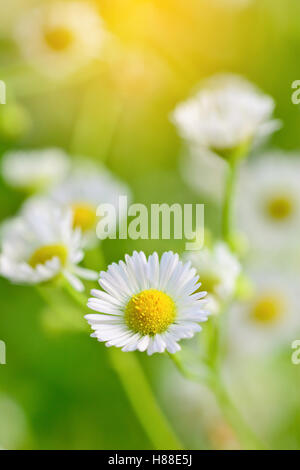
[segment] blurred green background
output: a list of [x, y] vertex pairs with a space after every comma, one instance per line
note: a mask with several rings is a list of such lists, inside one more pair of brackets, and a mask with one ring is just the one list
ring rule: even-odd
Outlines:
[[[0, 105], [0, 153], [4, 153], [7, 149], [61, 147], [74, 156], [80, 155], [102, 162], [132, 187], [135, 201], [147, 204], [159, 202], [205, 202], [206, 225], [217, 234], [219, 230], [220, 208], [207, 199], [193, 193], [182, 180], [178, 165], [182, 150], [182, 143], [169, 119], [170, 113], [176, 104], [190, 94], [201, 78], [220, 72], [231, 72], [243, 75], [273, 97], [277, 105], [275, 115], [285, 123], [283, 129], [274, 135], [271, 145], [287, 149], [299, 149], [300, 108], [291, 103], [291, 83], [299, 78], [300, 32], [299, 23], [300, 5], [298, 0], [254, 0], [244, 7], [225, 6], [227, 1], [199, 0], [99, 0], [93, 3], [99, 10], [107, 29], [116, 38], [111, 50], [107, 47], [102, 58], [93, 61], [67, 79], [53, 81], [24, 60], [13, 38], [14, 25], [22, 14], [33, 6], [46, 3], [46, 0], [2, 0], [0, 4], [0, 78], [7, 84], [7, 105]], [[0, 447], [28, 449], [147, 449], [153, 446], [138, 421], [114, 371], [108, 361], [106, 348], [84, 333], [60, 328], [33, 288], [15, 286], [0, 278], [0, 338], [7, 344], [7, 365], [0, 365]], [[232, 388], [245, 415], [261, 420], [260, 428], [271, 448], [300, 448], [300, 369], [291, 364], [289, 350], [269, 360], [243, 364], [232, 372]], [[225, 445], [239, 446], [226, 429], [212, 433], [207, 425], [206, 394], [200, 387], [182, 384], [182, 394], [178, 391], [182, 382], [167, 359], [158, 355], [150, 358], [139, 354], [154, 391], [173, 427], [187, 448], [219, 448]], [[134, 249], [142, 249], [148, 254], [155, 249], [160, 253], [166, 249], [183, 250], [183, 241], [120, 241], [108, 240], [102, 244], [107, 262], [116, 261]], [[16, 213], [23, 199], [21, 195], [0, 182], [1, 220]], [[84, 313], [76, 311], [78, 318]], [[258, 385], [253, 392], [253, 382]]]

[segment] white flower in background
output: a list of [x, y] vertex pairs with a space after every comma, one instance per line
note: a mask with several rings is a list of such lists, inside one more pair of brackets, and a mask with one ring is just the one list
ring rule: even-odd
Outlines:
[[[48, 198], [58, 204], [65, 208], [71, 208], [73, 215], [73, 222], [74, 228], [80, 228], [83, 235], [83, 239], [86, 245], [91, 246], [96, 242], [96, 227], [98, 220], [96, 213], [99, 204], [109, 203], [113, 205], [117, 211], [120, 196], [128, 196], [128, 202], [131, 198], [130, 190], [127, 185], [121, 182], [102, 166], [89, 164], [84, 164], [82, 167], [78, 166], [66, 180], [56, 187], [48, 194]], [[121, 218], [128, 215], [124, 214], [116, 214]]]
[[242, 354], [259, 355], [273, 351], [277, 348], [284, 346], [290, 348], [291, 341], [295, 339], [300, 331], [299, 282], [298, 278], [294, 273], [288, 274], [264, 268], [260, 271], [257, 267], [248, 273], [254, 285], [254, 293], [249, 300], [242, 302], [238, 302], [230, 309], [229, 318], [229, 326], [228, 333], [231, 340], [230, 344], [233, 354]]
[[186, 153], [182, 156], [180, 168], [183, 178], [187, 185], [193, 189], [198, 194], [202, 196], [206, 196], [215, 202], [220, 203], [223, 201], [225, 190], [225, 185], [228, 168], [227, 164], [224, 160], [219, 158], [216, 154], [205, 148], [201, 147], [197, 147], [193, 145], [188, 147]]
[[38, 150], [12, 151], [8, 152], [3, 156], [2, 163], [2, 175], [7, 184], [20, 189], [31, 191], [42, 190], [56, 184], [66, 176], [70, 168], [70, 160], [63, 150], [55, 148], [48, 148], [50, 149]]
[[240, 264], [236, 257], [232, 254], [226, 244], [219, 242], [211, 248], [206, 247], [197, 252], [186, 252], [184, 258], [186, 261], [190, 261], [192, 265], [196, 269], [201, 281], [201, 288], [207, 292], [207, 309], [215, 314], [219, 312], [223, 303], [230, 300], [235, 293], [237, 280], [241, 270]]
[[100, 273], [99, 283], [104, 291], [92, 290], [93, 297], [89, 299], [88, 307], [102, 314], [89, 314], [85, 317], [95, 332], [91, 335], [101, 341], [106, 342], [106, 345], [120, 347], [124, 351], [147, 351], [149, 355], [158, 352], [162, 353], [166, 350], [173, 354], [181, 348], [177, 343], [180, 339], [193, 337], [194, 333], [201, 330], [199, 323], [207, 320], [207, 313], [203, 308], [205, 292], [196, 292], [200, 287], [196, 270], [190, 267], [190, 263], [183, 264], [179, 259], [178, 255], [171, 252], [164, 252], [160, 262], [156, 252], [147, 258], [143, 252], [134, 252], [132, 256], [125, 255], [125, 262], [114, 263], [108, 267], [108, 271]]
[[180, 104], [175, 108], [171, 119], [176, 126], [180, 135], [190, 143], [206, 148], [226, 158], [230, 157], [232, 153], [243, 147], [249, 148], [279, 128], [279, 122], [271, 118], [274, 108], [274, 102], [272, 98], [262, 93], [253, 85], [241, 77], [233, 75], [218, 75], [204, 82], [202, 87], [195, 96]]
[[81, 237], [80, 230], [72, 230], [72, 211], [64, 211], [49, 204], [38, 204], [35, 206], [31, 205], [30, 210], [24, 211], [23, 215], [5, 223], [2, 235], [2, 251], [0, 255], [0, 274], [16, 284], [36, 284], [54, 279], [59, 275], [64, 276], [76, 290], [82, 291], [84, 287], [78, 276], [87, 279], [97, 279], [97, 273], [77, 266], [84, 256], [81, 246]]
[[63, 76], [72, 73], [78, 68], [84, 65], [93, 58], [98, 56], [104, 40], [105, 35], [102, 21], [96, 9], [91, 5], [81, 2], [52, 2], [35, 8], [22, 16], [16, 30], [16, 39], [25, 58], [36, 66], [40, 71], [52, 76]]
[[242, 167], [237, 189], [236, 202], [237, 220], [240, 228], [249, 237], [250, 248], [277, 253], [280, 250], [286, 251], [299, 244], [300, 222], [300, 160], [299, 155], [291, 154], [291, 155], [277, 151], [267, 153], [258, 158], [248, 162]]

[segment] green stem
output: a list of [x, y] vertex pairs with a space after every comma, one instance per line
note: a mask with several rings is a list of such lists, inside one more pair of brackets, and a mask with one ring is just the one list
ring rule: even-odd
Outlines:
[[158, 404], [149, 385], [142, 368], [135, 353], [125, 353], [115, 348], [109, 348], [109, 358], [114, 369], [117, 373], [130, 402], [138, 418], [155, 449], [169, 450], [183, 449], [182, 445], [172, 430], [168, 422]]
[[231, 426], [241, 440], [244, 445], [245, 449], [256, 450], [265, 450], [266, 446], [256, 435], [248, 425], [243, 418], [241, 414], [234, 404], [223, 383], [221, 381], [219, 376], [216, 381], [212, 390], [216, 397], [221, 410], [225, 419]]
[[[38, 284], [35, 287], [42, 300], [49, 306], [52, 313], [52, 324], [56, 324], [56, 328], [63, 330], [78, 331], [83, 331], [88, 332], [89, 330], [88, 325], [80, 313], [82, 308], [78, 309], [78, 300], [71, 309], [69, 294], [67, 297], [63, 291], [58, 291], [57, 287], [48, 285]], [[68, 289], [64, 289], [68, 292]]]
[[[151, 442], [155, 449], [183, 449], [183, 447], [175, 435], [157, 402], [151, 389], [141, 366], [135, 354], [123, 352], [115, 348], [110, 348], [108, 353], [111, 364], [118, 375], [121, 383], [134, 411]], [[64, 286], [73, 299], [82, 307], [86, 308], [87, 303], [87, 299], [85, 295], [77, 292], [66, 282]]]
[[230, 242], [232, 230], [233, 220], [233, 209], [234, 193], [237, 170], [238, 166], [236, 160], [229, 161], [228, 173], [227, 178], [225, 196], [223, 208], [222, 223], [222, 236], [225, 242]]
[[201, 376], [195, 374], [186, 369], [184, 365], [177, 355], [168, 354], [169, 356], [182, 376], [188, 379], [210, 388], [210, 389], [215, 396], [217, 400], [224, 417], [228, 422], [237, 434], [242, 439], [245, 449], [264, 449], [266, 448], [261, 442], [243, 419], [235, 406], [221, 381], [220, 376], [217, 372], [211, 369]]
[[87, 303], [88, 299], [86, 295], [81, 292], [76, 291], [65, 278], [62, 278], [61, 283], [61, 284], [63, 288], [67, 293], [74, 301], [76, 303], [82, 308], [87, 309]]

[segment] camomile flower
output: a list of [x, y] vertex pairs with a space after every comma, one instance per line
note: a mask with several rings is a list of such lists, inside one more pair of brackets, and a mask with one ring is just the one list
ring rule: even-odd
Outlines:
[[271, 352], [280, 347], [290, 347], [291, 341], [295, 339], [300, 330], [299, 287], [299, 283], [294, 274], [287, 274], [264, 268], [260, 271], [257, 267], [251, 270], [248, 274], [254, 285], [254, 293], [247, 301], [235, 303], [230, 310], [229, 317], [229, 326], [228, 333], [231, 339], [230, 343], [230, 347], [233, 353], [255, 355], [259, 355]]
[[76, 168], [63, 182], [52, 189], [47, 196], [49, 199], [63, 207], [72, 209], [74, 228], [79, 228], [82, 232], [85, 245], [90, 247], [94, 245], [96, 241], [96, 226], [99, 219], [97, 216], [97, 207], [101, 204], [110, 204], [115, 206], [116, 214], [120, 219], [128, 214], [122, 213], [118, 214], [119, 200], [119, 196], [126, 196], [130, 201], [131, 197], [130, 191], [127, 185], [121, 182], [106, 169], [99, 165], [85, 164]]
[[43, 72], [54, 77], [68, 75], [98, 55], [103, 43], [105, 35], [102, 20], [92, 5], [82, 2], [52, 2], [37, 7], [31, 10], [21, 18], [16, 30], [16, 39], [25, 58]]
[[196, 270], [201, 280], [201, 286], [207, 293], [207, 308], [213, 313], [218, 313], [224, 303], [232, 298], [235, 292], [238, 277], [241, 271], [241, 267], [239, 262], [229, 249], [225, 243], [218, 242], [211, 248], [206, 247], [197, 252], [186, 252], [183, 259], [190, 261], [192, 265]]
[[277, 151], [267, 153], [256, 159], [248, 162], [242, 167], [237, 188], [236, 209], [239, 226], [249, 238], [250, 246], [254, 249], [277, 253], [281, 250], [285, 251], [299, 244], [300, 222], [300, 160], [299, 155], [290, 155]]
[[54, 148], [39, 150], [28, 150], [10, 151], [4, 154], [2, 161], [2, 175], [7, 184], [13, 187], [28, 191], [32, 191], [43, 190], [55, 184], [66, 176], [70, 168], [70, 162], [68, 157], [63, 150]]
[[274, 108], [274, 102], [272, 98], [262, 93], [253, 85], [241, 77], [233, 75], [217, 75], [206, 81], [195, 95], [176, 107], [171, 117], [178, 130], [179, 134], [190, 144], [194, 144], [208, 149], [225, 158], [229, 158], [234, 154], [246, 152], [255, 144], [270, 134], [279, 127], [279, 122], [272, 119], [272, 115]]
[[26, 211], [20, 216], [6, 223], [2, 232], [2, 251], [0, 255], [0, 274], [16, 284], [36, 284], [52, 280], [62, 274], [76, 290], [82, 291], [84, 287], [79, 277], [86, 279], [97, 279], [97, 273], [78, 266], [84, 256], [81, 246], [81, 237], [80, 230], [74, 230], [72, 226], [72, 211], [64, 211], [49, 204], [37, 204]]
[[106, 342], [106, 346], [113, 346], [120, 347], [124, 351], [147, 351], [148, 355], [158, 352], [162, 353], [166, 350], [171, 354], [181, 349], [177, 342], [184, 338], [190, 338], [197, 332], [201, 330], [199, 323], [207, 320], [208, 313], [203, 308], [203, 298], [206, 293], [199, 291], [200, 284], [195, 269], [191, 268], [189, 263], [184, 264], [179, 260], [179, 256], [171, 252], [165, 252], [160, 261], [156, 252], [147, 258], [143, 252], [134, 252], [132, 256], [125, 255], [125, 262], [114, 263], [109, 266], [107, 271], [100, 273], [99, 283], [103, 290], [91, 290], [93, 297], [89, 299], [88, 306], [99, 314], [89, 314], [85, 317], [95, 332], [91, 335], [101, 341]]

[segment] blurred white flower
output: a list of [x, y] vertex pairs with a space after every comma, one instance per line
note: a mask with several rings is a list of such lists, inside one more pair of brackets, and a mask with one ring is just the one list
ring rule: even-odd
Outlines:
[[205, 148], [193, 145], [186, 148], [187, 152], [182, 156], [180, 168], [183, 178], [187, 185], [191, 187], [194, 191], [202, 196], [206, 196], [216, 203], [221, 203], [224, 198], [226, 177], [228, 169], [226, 162], [218, 157], [216, 154]]
[[207, 312], [203, 310], [203, 299], [205, 292], [196, 292], [200, 285], [196, 274], [196, 270], [190, 267], [190, 263], [183, 264], [179, 259], [178, 255], [171, 252], [165, 252], [159, 262], [158, 254], [154, 253], [147, 258], [143, 252], [134, 252], [132, 256], [125, 255], [125, 262], [113, 263], [106, 272], [101, 271], [99, 282], [104, 291], [92, 290], [93, 297], [89, 299], [88, 307], [102, 314], [90, 314], [85, 317], [95, 332], [91, 335], [101, 341], [106, 342], [106, 345], [120, 347], [124, 351], [147, 351], [148, 355], [158, 352], [162, 353], [166, 350], [171, 353], [178, 351], [180, 347], [177, 342], [184, 338], [190, 338], [198, 331], [202, 331], [199, 322], [207, 321]]
[[230, 310], [229, 315], [229, 320], [228, 333], [230, 340], [229, 348], [232, 350], [233, 354], [241, 354], [260, 355], [269, 353], [282, 346], [289, 348], [292, 340], [295, 339], [300, 331], [299, 282], [297, 276], [292, 273], [288, 274], [264, 268], [260, 270], [256, 266], [255, 269], [250, 269], [248, 274], [254, 285], [254, 294], [247, 301], [235, 303]]
[[[94, 245], [97, 241], [96, 232], [96, 227], [98, 219], [96, 213], [99, 204], [109, 203], [115, 207], [117, 217], [123, 218], [128, 214], [118, 214], [119, 200], [119, 196], [127, 196], [129, 204], [131, 199], [131, 195], [129, 187], [124, 183], [119, 181], [115, 176], [102, 166], [85, 163], [77, 165], [69, 177], [65, 179], [62, 183], [53, 188], [45, 197], [51, 201], [67, 209], [71, 209], [73, 216], [73, 226], [80, 229], [82, 233], [84, 245], [90, 247]], [[37, 197], [27, 201], [25, 207], [37, 202]]]
[[219, 242], [211, 248], [204, 248], [198, 252], [185, 252], [184, 259], [191, 262], [193, 267], [195, 267], [201, 282], [201, 289], [207, 292], [207, 309], [211, 312], [215, 314], [219, 312], [223, 303], [231, 299], [235, 292], [237, 280], [241, 270], [240, 264], [236, 257], [232, 254], [225, 243]]
[[102, 46], [105, 35], [102, 21], [97, 11], [92, 5], [81, 2], [52, 2], [37, 7], [22, 16], [16, 30], [16, 39], [26, 59], [32, 63], [42, 72], [54, 77], [63, 76], [72, 73], [78, 68], [84, 65], [93, 58], [97, 57]]
[[29, 191], [34, 191], [46, 189], [62, 180], [67, 174], [70, 168], [70, 160], [64, 151], [56, 148], [44, 149], [46, 150], [14, 151], [8, 152], [3, 156], [2, 165], [2, 174], [5, 181], [10, 185], [14, 187]]
[[278, 253], [279, 250], [286, 251], [291, 249], [299, 244], [300, 222], [300, 156], [295, 154], [290, 155], [277, 151], [267, 153], [252, 161], [248, 161], [241, 169], [237, 190], [236, 203], [237, 220], [240, 228], [248, 236], [251, 248], [258, 251]]
[[97, 279], [97, 273], [77, 266], [84, 256], [81, 246], [81, 235], [80, 230], [72, 230], [72, 211], [64, 211], [50, 204], [44, 204], [40, 203], [25, 210], [21, 216], [5, 223], [2, 235], [2, 252], [0, 256], [0, 274], [16, 284], [35, 284], [51, 280], [60, 275], [64, 276], [76, 290], [82, 291], [84, 287], [78, 276], [87, 279]]
[[249, 148], [279, 128], [279, 121], [271, 119], [275, 104], [272, 98], [262, 93], [253, 85], [241, 77], [233, 75], [217, 75], [204, 82], [202, 87], [195, 96], [180, 104], [175, 109], [171, 118], [181, 136], [189, 143], [204, 147], [228, 159], [233, 153], [244, 147]]

